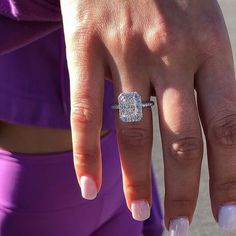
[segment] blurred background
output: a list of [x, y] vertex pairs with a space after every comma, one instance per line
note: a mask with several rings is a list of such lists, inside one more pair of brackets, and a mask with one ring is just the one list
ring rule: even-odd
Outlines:
[[[201, 177], [200, 190], [197, 205], [192, 224], [191, 223], [189, 235], [192, 236], [236, 236], [236, 231], [228, 232], [220, 230], [217, 224], [214, 220], [212, 214], [210, 206], [210, 202], [208, 184], [208, 174], [206, 154], [204, 146], [204, 154], [202, 166]], [[157, 127], [158, 122], [156, 114], [156, 106], [154, 106], [153, 111], [153, 118], [155, 126], [154, 129], [153, 155], [153, 161], [155, 168], [156, 176], [158, 184], [159, 193], [161, 197], [162, 205], [164, 200], [164, 181], [163, 170], [162, 149], [159, 131], [159, 127]], [[228, 29], [230, 36], [231, 40], [231, 44], [233, 49], [235, 61], [235, 69], [236, 67], [236, 0], [218, 0], [219, 3], [223, 12]], [[164, 236], [167, 236], [169, 233], [165, 232]], [[162, 207], [163, 210], [163, 204]]]

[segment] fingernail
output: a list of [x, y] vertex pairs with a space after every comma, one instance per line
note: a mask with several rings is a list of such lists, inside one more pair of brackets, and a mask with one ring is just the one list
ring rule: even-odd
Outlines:
[[97, 188], [95, 182], [89, 177], [85, 176], [81, 176], [79, 180], [80, 187], [81, 189], [82, 197], [88, 200], [92, 200], [96, 198], [97, 194]]
[[143, 221], [149, 218], [150, 216], [150, 208], [149, 203], [145, 200], [136, 200], [132, 202], [131, 205], [132, 216], [135, 220], [139, 221]]
[[170, 221], [169, 232], [170, 232], [170, 236], [186, 236], [188, 235], [189, 227], [189, 220], [186, 218], [176, 218], [178, 219], [174, 219]]
[[227, 204], [223, 206], [222, 206], [219, 211], [218, 220], [219, 227], [224, 230], [231, 230], [236, 229], [236, 205], [234, 204]]

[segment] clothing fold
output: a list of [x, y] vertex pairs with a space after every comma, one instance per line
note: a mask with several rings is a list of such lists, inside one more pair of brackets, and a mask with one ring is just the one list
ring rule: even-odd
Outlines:
[[[142, 231], [148, 235], [161, 236], [163, 231], [162, 224], [162, 218], [158, 195], [155, 190], [156, 184], [154, 176], [152, 172], [153, 190], [153, 201], [150, 218], [143, 222], [134, 220], [131, 213], [127, 207], [123, 191], [121, 170], [119, 158], [119, 153], [117, 145], [117, 135], [115, 131], [112, 131], [101, 139], [101, 149], [103, 170], [102, 175], [102, 187], [95, 200], [89, 201], [82, 198], [80, 188], [78, 184], [74, 168], [72, 151], [68, 151], [56, 153], [40, 154], [28, 154], [12, 152], [6, 150], [0, 149], [0, 232], [1, 236], [62, 236], [66, 235], [73, 236], [107, 235], [128, 236], [140, 236]], [[107, 232], [107, 234], [102, 234], [102, 232]]]

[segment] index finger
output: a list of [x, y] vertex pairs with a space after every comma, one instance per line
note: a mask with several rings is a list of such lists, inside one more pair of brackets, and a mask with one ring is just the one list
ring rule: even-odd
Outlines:
[[102, 124], [102, 113], [104, 86], [104, 68], [100, 53], [97, 50], [98, 40], [89, 25], [85, 23], [86, 27], [75, 23], [77, 16], [75, 10], [73, 13], [73, 10], [78, 8], [69, 2], [69, 7], [67, 1], [61, 1], [67, 54], [68, 66], [70, 77], [71, 103], [71, 122], [74, 165], [78, 181], [79, 181], [83, 197], [90, 200], [95, 198], [101, 187], [102, 171], [101, 160], [100, 135]]

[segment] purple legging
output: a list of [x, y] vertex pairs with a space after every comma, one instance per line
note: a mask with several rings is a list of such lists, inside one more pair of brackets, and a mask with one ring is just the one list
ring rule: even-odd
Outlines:
[[153, 235], [157, 236], [162, 235], [162, 216], [155, 184], [155, 180], [153, 175], [153, 204], [150, 218], [146, 221], [140, 222], [133, 220], [131, 214], [126, 205], [122, 187], [122, 181], [116, 135], [115, 130], [111, 132], [101, 139], [101, 143], [103, 167], [103, 181], [101, 190], [95, 200], [89, 201], [82, 198], [80, 190], [74, 170], [72, 155], [71, 151], [49, 154], [24, 154], [12, 152], [0, 149], [0, 235], [3, 236], [109, 236], [140, 236], [143, 231], [147, 235]]

